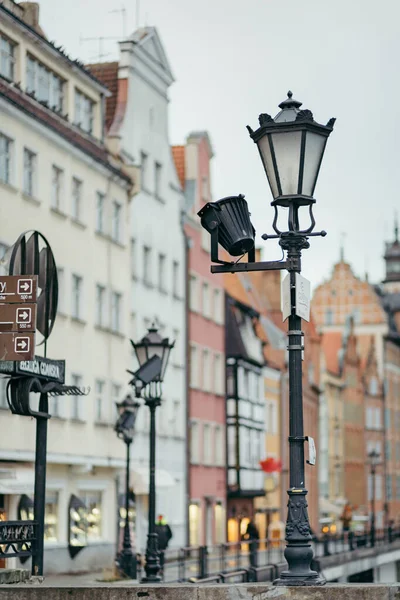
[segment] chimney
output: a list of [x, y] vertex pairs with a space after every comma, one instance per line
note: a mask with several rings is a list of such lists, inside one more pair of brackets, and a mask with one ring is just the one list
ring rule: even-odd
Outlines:
[[32, 28], [42, 35], [44, 35], [40, 27], [39, 22], [39, 3], [35, 2], [20, 2], [19, 5], [24, 11], [23, 16], [23, 21]]

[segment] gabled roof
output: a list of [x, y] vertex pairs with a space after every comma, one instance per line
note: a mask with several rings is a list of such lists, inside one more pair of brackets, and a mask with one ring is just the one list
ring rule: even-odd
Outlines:
[[146, 55], [166, 73], [170, 79], [172, 84], [174, 79], [170, 65], [156, 28], [147, 26], [135, 31], [128, 39], [128, 40], [132, 41], [146, 53]]
[[109, 62], [85, 65], [85, 68], [107, 87], [111, 94], [106, 100], [106, 114], [105, 119], [107, 132], [108, 131], [112, 123], [117, 103], [118, 93], [118, 74], [119, 64], [116, 60], [115, 62]]
[[185, 189], [185, 146], [181, 145], [172, 146], [172, 153], [177, 173], [180, 182], [183, 189]]

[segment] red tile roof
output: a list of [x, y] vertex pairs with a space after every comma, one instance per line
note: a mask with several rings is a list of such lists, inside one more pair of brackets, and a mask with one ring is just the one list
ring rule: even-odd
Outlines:
[[339, 374], [339, 352], [342, 346], [342, 332], [326, 332], [322, 337], [322, 348], [325, 355], [326, 367], [328, 371], [334, 374]]
[[85, 68], [91, 73], [108, 88], [112, 95], [106, 99], [106, 129], [109, 130], [113, 121], [116, 109], [118, 97], [118, 74], [119, 64], [116, 60], [115, 62], [109, 62], [85, 65]]
[[172, 152], [178, 176], [183, 189], [184, 189], [185, 185], [185, 146], [181, 145], [177, 146], [172, 146]]
[[44, 106], [37, 101], [26, 94], [16, 86], [0, 78], [0, 96], [10, 103], [36, 120], [57, 133], [67, 141], [105, 166], [113, 172], [129, 182], [130, 178], [117, 167], [110, 163], [107, 151], [103, 143], [82, 133], [59, 115]]

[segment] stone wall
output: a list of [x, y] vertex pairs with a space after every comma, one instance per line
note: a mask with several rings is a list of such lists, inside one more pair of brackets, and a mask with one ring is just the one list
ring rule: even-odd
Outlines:
[[42, 585], [23, 584], [0, 589], [0, 600], [271, 600], [400, 600], [400, 590], [398, 585], [339, 585], [332, 584], [321, 587], [290, 588], [267, 586], [263, 584], [246, 584], [207, 586], [187, 585], [156, 586], [148, 587], [143, 586], [123, 587], [115, 585], [105, 585], [97, 587], [65, 588], [46, 587]]

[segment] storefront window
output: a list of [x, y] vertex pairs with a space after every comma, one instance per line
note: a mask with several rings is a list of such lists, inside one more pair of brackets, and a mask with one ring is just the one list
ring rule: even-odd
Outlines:
[[58, 492], [54, 492], [46, 495], [45, 508], [45, 521], [44, 540], [48, 542], [56, 542], [58, 539]]
[[80, 491], [80, 498], [86, 507], [87, 513], [87, 535], [88, 541], [92, 541], [101, 539], [102, 529], [102, 495], [100, 491]]
[[70, 554], [72, 558], [79, 552], [79, 550], [87, 545], [87, 510], [85, 505], [79, 497], [72, 495], [70, 499], [69, 508], [69, 538]]
[[200, 542], [199, 538], [200, 524], [200, 508], [198, 504], [193, 503], [189, 505], [189, 526], [190, 546], [198, 546]]
[[18, 515], [18, 520], [34, 520], [34, 516], [33, 507], [34, 506], [33, 501], [30, 497], [24, 494], [21, 497], [19, 502], [17, 511]]

